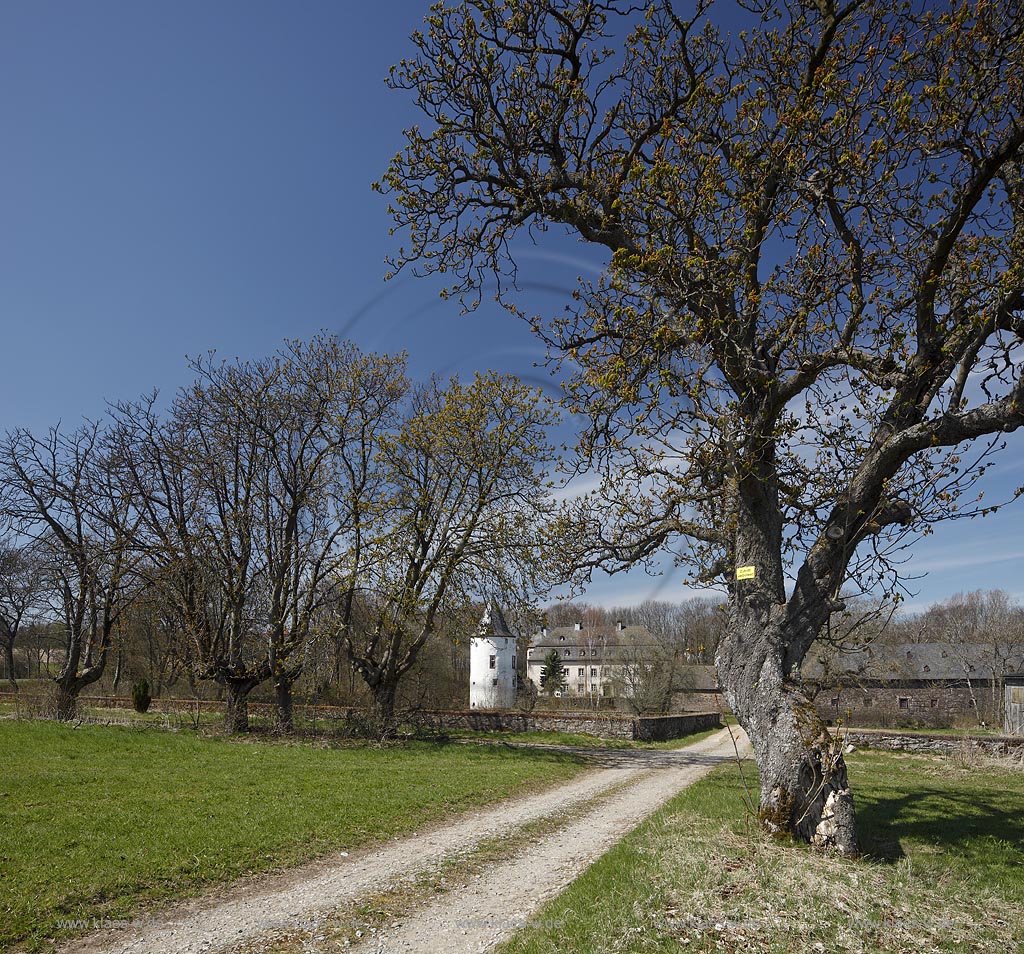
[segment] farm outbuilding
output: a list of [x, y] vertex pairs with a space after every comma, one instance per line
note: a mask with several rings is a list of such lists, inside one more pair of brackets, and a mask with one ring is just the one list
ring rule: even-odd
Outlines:
[[1004, 676], [1004, 733], [1009, 734], [1024, 734], [1024, 673]]
[[821, 717], [854, 725], [887, 727], [904, 725], [947, 726], [999, 722], [1001, 697], [990, 651], [982, 644], [921, 643], [871, 644], [851, 648], [824, 646], [808, 654], [801, 671], [806, 688], [816, 692], [815, 703]]

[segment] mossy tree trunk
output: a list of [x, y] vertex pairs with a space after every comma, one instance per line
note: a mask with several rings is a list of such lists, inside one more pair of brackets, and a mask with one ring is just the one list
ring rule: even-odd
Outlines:
[[832, 736], [797, 683], [785, 677], [780, 662], [784, 655], [778, 651], [778, 635], [771, 627], [738, 626], [728, 634], [718, 650], [724, 691], [732, 709], [751, 741], [760, 775], [759, 821], [772, 834], [785, 835], [850, 856], [857, 856], [859, 848], [853, 801], [840, 741]]
[[853, 799], [839, 742], [832, 738], [809, 698], [802, 692], [800, 669], [805, 655], [837, 605], [830, 597], [838, 573], [836, 552], [817, 547], [799, 575], [793, 592], [787, 599], [782, 553], [782, 516], [778, 498], [777, 477], [770, 443], [765, 441], [760, 463], [738, 483], [734, 497], [737, 514], [735, 548], [737, 565], [748, 567], [753, 577], [732, 580], [730, 625], [717, 650], [716, 663], [728, 702], [752, 744], [760, 775], [760, 820], [767, 830], [855, 857], [859, 851]]
[[393, 734], [397, 727], [397, 701], [398, 678], [383, 678], [370, 687], [373, 702], [372, 709], [374, 720], [374, 726], [382, 739]]

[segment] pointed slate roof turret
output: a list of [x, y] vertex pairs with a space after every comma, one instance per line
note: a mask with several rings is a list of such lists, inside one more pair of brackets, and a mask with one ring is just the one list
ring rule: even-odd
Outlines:
[[513, 636], [507, 624], [499, 607], [493, 601], [489, 601], [486, 605], [483, 615], [478, 626], [478, 635], [483, 636], [489, 635], [512, 638]]

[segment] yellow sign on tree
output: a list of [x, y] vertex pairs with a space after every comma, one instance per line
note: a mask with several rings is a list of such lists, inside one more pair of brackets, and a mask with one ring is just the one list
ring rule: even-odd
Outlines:
[[736, 568], [736, 579], [741, 580], [754, 579], [756, 575], [756, 566], [742, 566]]

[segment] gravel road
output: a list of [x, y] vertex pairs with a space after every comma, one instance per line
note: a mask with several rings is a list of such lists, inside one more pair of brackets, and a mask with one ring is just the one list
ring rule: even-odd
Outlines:
[[170, 906], [150, 917], [112, 925], [62, 947], [64, 954], [194, 954], [235, 949], [259, 950], [262, 941], [302, 933], [302, 951], [317, 950], [318, 927], [337, 910], [374, 895], [496, 837], [514, 837], [523, 826], [570, 811], [565, 824], [513, 852], [513, 856], [490, 865], [463, 884], [454, 885], [436, 901], [416, 905], [397, 920], [347, 950], [381, 952], [444, 952], [459, 954], [485, 951], [524, 924], [544, 901], [558, 893], [587, 866], [665, 802], [715, 766], [736, 756], [728, 729], [704, 740], [679, 750], [586, 750], [597, 762], [595, 769], [561, 786], [460, 815], [440, 827], [351, 854], [337, 854], [289, 871], [246, 881], [195, 900]]

